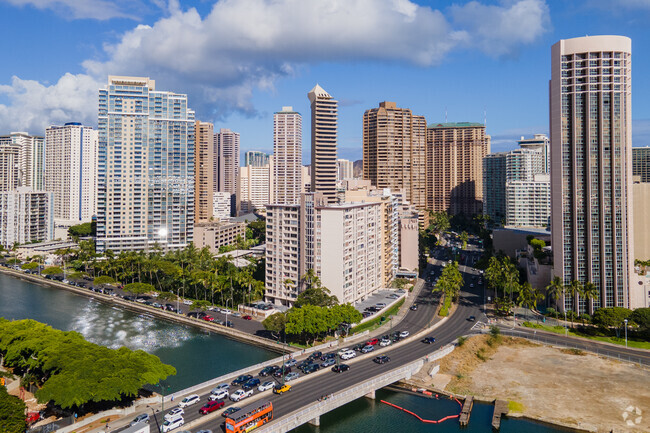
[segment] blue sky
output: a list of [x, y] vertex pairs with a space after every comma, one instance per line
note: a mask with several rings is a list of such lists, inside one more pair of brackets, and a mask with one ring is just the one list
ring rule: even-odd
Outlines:
[[156, 80], [158, 89], [188, 94], [199, 119], [240, 132], [242, 149], [272, 151], [272, 115], [283, 106], [290, 105], [303, 114], [303, 157], [307, 163], [310, 144], [308, 92], [317, 82], [339, 101], [339, 158], [361, 159], [362, 113], [387, 99], [426, 117], [428, 122], [454, 121], [484, 121], [492, 138], [492, 152], [513, 148], [517, 138], [548, 130], [548, 80], [550, 76], [550, 46], [560, 39], [599, 34], [619, 34], [633, 38], [633, 146], [650, 145], [650, 35], [650, 0], [487, 0], [473, 1], [375, 0], [169, 0], [0, 0], [0, 24], [4, 32], [0, 42], [0, 133], [22, 130], [41, 135], [47, 125], [75, 121], [96, 125], [98, 88], [106, 82], [108, 75], [146, 75]]

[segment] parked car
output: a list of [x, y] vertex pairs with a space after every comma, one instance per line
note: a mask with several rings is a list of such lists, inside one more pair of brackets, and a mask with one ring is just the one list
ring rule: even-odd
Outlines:
[[212, 316], [208, 315], [204, 315], [206, 316], [203, 316], [203, 320], [210, 322], [213, 322], [215, 320]]
[[370, 345], [366, 345], [361, 349], [361, 353], [368, 353], [374, 350], [374, 346]]
[[149, 423], [150, 419], [150, 417], [148, 413], [144, 413], [135, 417], [130, 424], [132, 426], [137, 423]]
[[268, 381], [261, 383], [258, 387], [258, 391], [261, 392], [271, 389], [273, 389], [274, 385], [274, 382], [270, 381]]
[[184, 410], [180, 407], [176, 407], [176, 408], [171, 409], [168, 413], [164, 415], [164, 419], [167, 420], [172, 420], [177, 418], [183, 415], [184, 414]]
[[183, 408], [197, 403], [200, 401], [200, 397], [196, 394], [194, 394], [186, 397], [179, 403], [179, 407]]
[[399, 333], [399, 337], [401, 338], [405, 338], [409, 336], [410, 335], [409, 331], [402, 331]]
[[333, 358], [328, 358], [330, 359], [327, 359], [321, 363], [321, 367], [325, 368], [335, 364], [336, 362], [337, 361]]
[[248, 390], [238, 389], [230, 395], [230, 400], [237, 402], [245, 398], [249, 397], [253, 395], [253, 391], [252, 389]]
[[230, 321], [224, 321], [226, 322], [222, 322], [222, 325], [227, 326], [225, 327], [233, 328], [234, 326], [232, 322]]
[[231, 384], [233, 386], [237, 386], [242, 384], [246, 382], [251, 379], [252, 379], [252, 376], [250, 375], [241, 375], [232, 381]]
[[277, 384], [273, 389], [273, 393], [276, 394], [283, 394], [283, 393], [291, 390], [291, 385], [285, 384]]
[[245, 320], [252, 320], [252, 317], [249, 315], [244, 315], [242, 318]]
[[225, 405], [225, 401], [221, 400], [217, 400], [213, 401], [210, 401], [205, 404], [199, 411], [200, 414], [206, 415], [219, 409]]
[[297, 379], [299, 377], [299, 373], [295, 372], [291, 372], [285, 376], [285, 381], [289, 381]]
[[349, 365], [345, 364], [340, 364], [332, 367], [332, 371], [338, 373], [342, 372], [347, 371], [350, 369]]
[[242, 388], [245, 390], [249, 390], [254, 388], [260, 385], [261, 382], [259, 378], [252, 378], [243, 384]]
[[427, 337], [422, 340], [422, 341], [427, 344], [431, 344], [435, 343], [435, 338], [433, 337]]
[[233, 406], [226, 408], [221, 414], [221, 416], [225, 417], [234, 413], [240, 410], [241, 408], [234, 406]]
[[183, 425], [185, 420], [181, 417], [180, 417], [176, 419], [172, 421], [173, 420], [165, 420], [163, 424], [162, 425], [162, 432], [165, 433], [175, 429]]
[[386, 363], [390, 361], [390, 359], [388, 356], [384, 355], [382, 355], [375, 357], [374, 360], [377, 364], [382, 364]]
[[386, 307], [386, 303], [378, 303], [374, 305], [376, 306], [375, 307], [379, 309], [382, 309]]

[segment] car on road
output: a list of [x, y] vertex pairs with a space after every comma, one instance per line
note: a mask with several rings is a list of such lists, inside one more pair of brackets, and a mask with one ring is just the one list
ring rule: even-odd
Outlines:
[[322, 352], [320, 351], [315, 351], [309, 355], [307, 359], [310, 360], [316, 360], [321, 358], [322, 354]]
[[162, 432], [165, 433], [175, 429], [183, 425], [185, 420], [181, 417], [178, 418], [173, 420], [165, 420], [163, 424], [162, 425]]
[[427, 337], [423, 339], [422, 342], [428, 344], [432, 344], [436, 341], [434, 337]]
[[274, 388], [273, 389], [273, 393], [276, 394], [283, 394], [283, 393], [291, 390], [291, 385], [285, 384], [276, 384]]
[[369, 345], [373, 346], [379, 343], [379, 339], [375, 338], [372, 339], [367, 341], [365, 345], [367, 346]]
[[389, 338], [384, 338], [380, 341], [379, 345], [382, 347], [385, 347], [393, 343], [392, 342]]
[[297, 379], [299, 377], [299, 373], [295, 372], [291, 372], [285, 376], [285, 381], [289, 381]]
[[211, 393], [208, 397], [208, 400], [212, 401], [216, 400], [220, 400], [227, 399], [229, 396], [228, 391], [224, 389], [225, 390], [220, 390], [216, 392]]
[[271, 389], [274, 387], [274, 382], [270, 381], [265, 381], [258, 386], [258, 391], [261, 392]]
[[240, 375], [240, 376], [233, 380], [231, 383], [232, 386], [236, 386], [241, 385], [251, 379], [252, 379], [252, 376], [250, 375]]
[[338, 351], [338, 355], [341, 356], [343, 353], [348, 352], [352, 349], [348, 348], [343, 348]]
[[417, 311], [418, 307], [418, 304], [413, 304], [410, 308], [411, 311]]
[[216, 401], [211, 401], [207, 402], [204, 406], [199, 409], [199, 413], [206, 415], [219, 409], [225, 405], [225, 401], [221, 400], [214, 400]]
[[402, 331], [399, 333], [399, 337], [401, 338], [405, 338], [409, 336], [410, 335], [409, 331]]
[[474, 322], [476, 320], [475, 316], [471, 315], [473, 316], [469, 316], [467, 320], [471, 322]]
[[212, 322], [215, 320], [212, 316], [208, 315], [204, 315], [206, 316], [203, 316], [203, 320], [205, 321]]
[[182, 416], [184, 414], [184, 410], [181, 407], [172, 408], [169, 412], [164, 415], [164, 419], [167, 420], [173, 420], [177, 418]]
[[273, 376], [278, 378], [291, 372], [291, 368], [289, 367], [281, 367], [283, 368], [278, 368], [275, 372], [274, 370]]
[[148, 415], [146, 412], [135, 417], [130, 424], [132, 426], [137, 423], [149, 423], [150, 419], [149, 413]]
[[332, 371], [336, 373], [340, 373], [346, 371], [347, 371], [350, 369], [349, 365], [345, 364], [340, 364], [332, 367]]
[[[206, 429], [202, 430], [200, 430], [195, 433], [213, 433], [212, 430]], [[190, 432], [188, 431], [188, 433], [192, 433]], [[182, 433], [184, 432], [180, 432], [178, 433]]]
[[336, 362], [337, 361], [333, 358], [328, 358], [330, 359], [327, 359], [321, 363], [321, 367], [325, 368], [335, 364]]
[[272, 375], [275, 370], [279, 369], [279, 367], [277, 366], [266, 366], [268, 367], [264, 367], [258, 374], [259, 376], [264, 377]]
[[226, 408], [221, 414], [221, 416], [225, 417], [234, 413], [240, 410], [241, 408], [234, 406], [233, 406]]
[[193, 394], [186, 397], [179, 403], [179, 407], [183, 408], [197, 403], [201, 400], [197, 394]]
[[252, 316], [248, 315], [244, 315], [242, 318], [242, 319], [247, 320], [252, 320]]
[[474, 286], [474, 284], [472, 283], [470, 283], [470, 288], [473, 288]]
[[230, 395], [230, 400], [237, 402], [245, 398], [252, 396], [254, 392], [253, 391], [252, 389], [248, 390], [238, 389]]
[[361, 349], [361, 353], [368, 353], [374, 350], [374, 346], [370, 345], [366, 345]]
[[390, 361], [390, 359], [388, 356], [384, 355], [380, 355], [380, 356], [375, 357], [373, 361], [378, 364], [384, 364]]
[[211, 393], [215, 394], [221, 391], [226, 391], [229, 389], [230, 385], [226, 383], [222, 383], [218, 385], [211, 390]]
[[226, 321], [221, 324], [227, 327], [232, 328], [234, 327], [234, 326], [232, 322], [230, 321]]
[[259, 378], [252, 378], [243, 384], [242, 387], [245, 390], [249, 390], [254, 388], [260, 385], [261, 382]]
[[340, 358], [344, 360], [348, 360], [353, 358], [356, 357], [356, 353], [355, 352], [351, 350], [347, 350], [347, 351], [340, 355]]
[[304, 375], [305, 374], [309, 374], [317, 371], [320, 369], [320, 365], [316, 363], [313, 363], [306, 366], [302, 369]]
[[297, 363], [298, 362], [294, 359], [290, 359], [284, 363], [284, 366], [287, 367], [292, 367], [296, 365]]

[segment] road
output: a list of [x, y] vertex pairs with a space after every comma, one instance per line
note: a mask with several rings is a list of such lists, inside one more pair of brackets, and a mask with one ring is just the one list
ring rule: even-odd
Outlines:
[[[290, 393], [278, 396], [266, 391], [266, 398], [274, 403], [274, 418], [279, 418], [303, 407], [306, 402], [316, 402], [320, 396], [336, 393], [355, 384], [361, 383], [385, 372], [390, 369], [394, 369], [412, 362], [455, 340], [460, 336], [469, 332], [474, 324], [466, 319], [471, 315], [479, 317], [482, 303], [482, 294], [469, 292], [469, 286], [476, 271], [469, 268], [464, 273], [466, 284], [461, 294], [461, 301], [454, 314], [430, 336], [437, 338], [435, 344], [425, 344], [419, 339], [395, 348], [389, 346], [377, 351], [386, 354], [392, 359], [389, 363], [381, 365], [374, 363], [371, 358], [347, 361], [351, 370], [339, 374], [329, 371], [321, 374], [310, 376], [305, 381], [295, 385]], [[438, 296], [431, 293], [431, 287], [428, 283], [422, 290], [418, 299], [419, 308], [415, 311], [409, 311], [404, 318], [393, 330], [406, 331], [413, 335], [428, 327], [438, 319], [433, 320]], [[185, 409], [185, 420], [186, 424], [199, 418], [198, 409], [208, 400], [205, 393], [201, 398], [201, 403]], [[200, 428], [223, 432], [223, 417], [201, 424]], [[242, 400], [237, 406], [248, 405], [248, 400]], [[226, 408], [234, 404], [230, 401], [226, 401]], [[433, 266], [438, 275], [440, 270], [438, 266]], [[199, 426], [193, 426], [194, 431], [198, 430]], [[477, 288], [471, 291], [478, 292]], [[263, 381], [268, 378], [259, 378]], [[160, 414], [156, 417], [160, 420]]]

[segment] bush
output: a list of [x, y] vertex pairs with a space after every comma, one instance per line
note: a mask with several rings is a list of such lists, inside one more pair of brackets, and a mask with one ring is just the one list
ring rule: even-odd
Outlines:
[[458, 340], [458, 346], [460, 347], [464, 345], [467, 340], [467, 337], [463, 336], [459, 336], [457, 342]]

